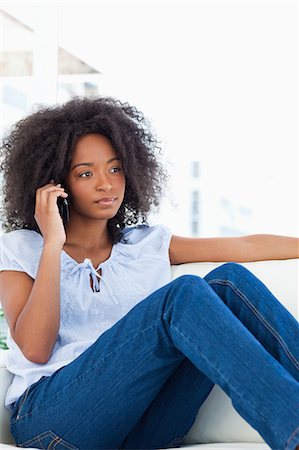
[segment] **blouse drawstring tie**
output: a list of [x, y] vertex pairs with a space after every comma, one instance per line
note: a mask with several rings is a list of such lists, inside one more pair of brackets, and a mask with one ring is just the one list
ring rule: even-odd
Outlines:
[[[118, 300], [115, 296], [112, 290], [109, 285], [103, 277], [97, 272], [92, 263], [90, 259], [86, 258], [85, 259], [85, 260], [74, 267], [71, 272], [71, 276], [79, 270], [81, 269], [86, 269], [88, 271], [92, 278], [92, 288], [94, 292], [100, 292], [100, 281], [101, 279], [103, 283], [105, 283], [110, 293], [112, 299], [115, 304], [119, 304]], [[85, 272], [82, 270], [80, 274]]]

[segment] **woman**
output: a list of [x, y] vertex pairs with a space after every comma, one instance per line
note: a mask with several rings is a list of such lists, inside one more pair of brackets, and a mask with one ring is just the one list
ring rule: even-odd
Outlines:
[[[279, 236], [262, 235], [233, 238], [187, 238], [175, 236], [164, 225], [148, 226], [146, 217], [153, 206], [158, 206], [161, 187], [167, 176], [157, 158], [158, 144], [144, 116], [133, 107], [110, 98], [76, 98], [63, 105], [42, 108], [17, 123], [3, 144], [4, 206], [7, 232], [1, 238], [0, 284], [1, 300], [10, 331], [8, 368], [15, 376], [6, 396], [6, 406], [12, 410], [11, 432], [20, 447], [67, 449], [146, 449], [179, 447], [195, 420], [198, 410], [216, 382], [230, 396], [235, 408], [261, 435], [271, 448], [292, 450], [299, 447], [299, 324], [259, 279], [236, 261], [298, 257], [298, 239]], [[204, 277], [185, 275], [171, 281], [170, 265], [195, 261], [231, 261], [216, 268]]]

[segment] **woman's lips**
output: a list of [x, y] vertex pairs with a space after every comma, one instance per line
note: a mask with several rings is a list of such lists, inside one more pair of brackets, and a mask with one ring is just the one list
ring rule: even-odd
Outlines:
[[100, 205], [111, 205], [115, 202], [116, 198], [105, 198], [101, 199], [95, 202], [96, 203]]

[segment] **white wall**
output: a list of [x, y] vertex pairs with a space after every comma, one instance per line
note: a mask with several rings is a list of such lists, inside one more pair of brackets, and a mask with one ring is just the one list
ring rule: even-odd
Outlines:
[[[238, 208], [245, 207], [252, 212], [251, 219], [242, 227], [248, 234], [263, 233], [298, 235], [298, 39], [298, 9], [296, 1], [210, 1], [191, 2], [152, 1], [127, 2], [53, 2], [53, 7], [58, 8], [58, 43], [102, 72], [102, 92], [133, 103], [149, 116], [164, 145], [166, 159], [170, 162], [172, 191], [169, 195], [178, 205], [177, 209], [172, 209], [169, 201], [164, 204], [160, 215], [152, 219], [169, 224], [175, 233], [189, 234], [190, 202], [189, 163], [192, 158], [201, 161], [203, 172], [203, 200], [202, 235], [216, 235], [221, 228], [223, 213], [219, 205], [223, 196]], [[4, 7], [34, 24], [29, 12], [44, 7], [42, 2], [4, 3]]]

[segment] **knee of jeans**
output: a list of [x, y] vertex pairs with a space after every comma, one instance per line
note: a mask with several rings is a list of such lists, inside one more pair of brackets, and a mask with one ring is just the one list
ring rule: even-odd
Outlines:
[[185, 274], [183, 275], [182, 275], [173, 280], [174, 287], [176, 288], [181, 287], [185, 288], [188, 287], [192, 287], [201, 285], [204, 281], [200, 276], [192, 274]]
[[243, 274], [249, 271], [242, 265], [238, 263], [234, 262], [228, 262], [221, 265], [209, 272], [204, 278], [207, 282], [208, 280], [216, 277], [222, 279], [229, 279], [231, 275], [235, 274], [236, 273], [241, 273]]
[[166, 302], [172, 305], [174, 303], [183, 306], [185, 300], [191, 296], [199, 294], [202, 289], [206, 289], [207, 285], [206, 281], [199, 276], [191, 274], [184, 274], [172, 280], [170, 293], [173, 294], [165, 297]]

